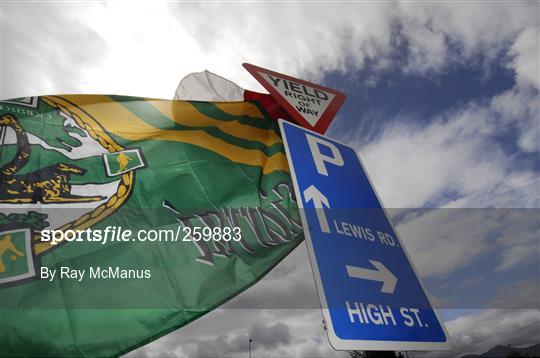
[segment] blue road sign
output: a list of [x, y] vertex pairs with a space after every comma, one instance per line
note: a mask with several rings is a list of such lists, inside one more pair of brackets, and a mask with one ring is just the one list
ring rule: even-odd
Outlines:
[[336, 141], [280, 119], [280, 126], [288, 158], [314, 275], [330, 342], [335, 349], [352, 350], [442, 350], [451, 348], [447, 333], [431, 304], [425, 290], [397, 233], [388, 218], [355, 150]]

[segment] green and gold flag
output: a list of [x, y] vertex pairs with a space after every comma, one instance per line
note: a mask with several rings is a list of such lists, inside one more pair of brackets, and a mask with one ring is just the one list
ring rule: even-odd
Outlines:
[[293, 249], [303, 238], [299, 216], [283, 146], [276, 124], [256, 102], [191, 102], [102, 95], [65, 95], [24, 98], [0, 102], [0, 356], [114, 356], [130, 351], [196, 319], [253, 285]]

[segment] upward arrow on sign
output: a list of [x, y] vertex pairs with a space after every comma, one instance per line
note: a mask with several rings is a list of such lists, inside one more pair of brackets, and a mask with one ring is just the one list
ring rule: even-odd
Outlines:
[[315, 131], [319, 133], [324, 134], [344, 100], [345, 96], [342, 92], [289, 76], [256, 66], [245, 63], [243, 65], [296, 121], [304, 127]]
[[330, 233], [328, 221], [324, 212], [323, 205], [330, 209], [330, 205], [327, 198], [313, 185], [312, 185], [303, 192], [306, 202], [312, 201], [314, 205], [321, 230], [321, 231], [326, 233]]

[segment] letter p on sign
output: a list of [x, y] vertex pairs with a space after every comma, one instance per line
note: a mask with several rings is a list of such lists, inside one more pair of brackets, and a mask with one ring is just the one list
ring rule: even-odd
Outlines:
[[[328, 176], [327, 167], [326, 169], [325, 163], [329, 163], [338, 166], [343, 166], [344, 162], [340, 152], [338, 148], [332, 143], [306, 133], [306, 136], [312, 156], [314, 160], [318, 173], [325, 176]], [[329, 149], [331, 153], [331, 156], [326, 155], [321, 152], [321, 145]]]

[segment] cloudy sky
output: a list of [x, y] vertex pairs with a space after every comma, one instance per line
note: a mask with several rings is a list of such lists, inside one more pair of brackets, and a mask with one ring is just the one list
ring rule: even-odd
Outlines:
[[[540, 342], [540, 173], [539, 66], [540, 7], [537, 1], [357, 2], [193, 2], [1, 1], [0, 99], [58, 93], [101, 93], [171, 98], [180, 79], [188, 73], [207, 69], [230, 79], [247, 89], [263, 90], [240, 65], [245, 61], [340, 89], [349, 96], [327, 134], [357, 148], [384, 203], [391, 211], [399, 232], [448, 328], [455, 350], [440, 356], [458, 356], [467, 352], [482, 352], [497, 344], [523, 345]], [[248, 339], [253, 338], [253, 357], [342, 357], [345, 353], [332, 351], [325, 336], [305, 246], [301, 245], [262, 281], [217, 311], [132, 353], [136, 356], [161, 357], [247, 357]]]

